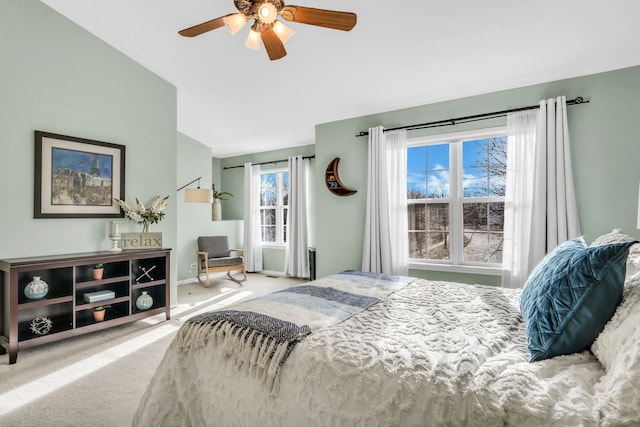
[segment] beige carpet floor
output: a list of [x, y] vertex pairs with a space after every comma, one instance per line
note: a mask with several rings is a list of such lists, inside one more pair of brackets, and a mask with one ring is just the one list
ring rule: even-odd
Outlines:
[[281, 278], [259, 274], [248, 274], [248, 280], [241, 286], [223, 278], [212, 280], [211, 288], [205, 288], [196, 283], [178, 285], [178, 305], [172, 304], [171, 320], [167, 321], [162, 315], [86, 335], [20, 351], [16, 365], [8, 365], [8, 355], [0, 355], [0, 426], [50, 427], [55, 426], [129, 426], [140, 399], [149, 381], [180, 325], [191, 316], [305, 282], [301, 279]]

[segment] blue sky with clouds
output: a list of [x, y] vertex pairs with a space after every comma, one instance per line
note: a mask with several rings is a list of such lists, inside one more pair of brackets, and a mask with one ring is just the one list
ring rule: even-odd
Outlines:
[[[427, 194], [433, 197], [441, 197], [446, 198], [450, 197], [450, 171], [449, 144], [436, 144], [427, 146], [409, 147], [407, 157], [407, 166], [408, 172], [407, 183], [408, 191], [414, 190], [423, 194]], [[462, 182], [465, 196], [491, 196], [491, 189], [504, 184], [504, 177], [490, 176], [486, 168], [478, 165], [486, 163], [487, 155], [485, 149], [487, 140], [481, 138], [480, 140], [464, 141], [462, 145]]]

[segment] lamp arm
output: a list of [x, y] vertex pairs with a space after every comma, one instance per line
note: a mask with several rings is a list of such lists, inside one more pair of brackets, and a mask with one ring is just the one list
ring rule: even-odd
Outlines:
[[199, 177], [181, 187], [176, 190], [177, 191], [179, 191], [183, 189], [193, 183], [197, 181], [198, 181], [198, 188], [200, 188], [200, 184], [199, 182], [201, 178], [202, 177]]

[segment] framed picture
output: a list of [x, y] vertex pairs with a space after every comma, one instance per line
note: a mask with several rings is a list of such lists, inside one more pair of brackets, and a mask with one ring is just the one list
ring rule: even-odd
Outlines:
[[125, 180], [125, 146], [39, 131], [35, 131], [35, 159], [34, 218], [99, 218], [122, 217], [123, 213], [113, 197], [124, 200]]

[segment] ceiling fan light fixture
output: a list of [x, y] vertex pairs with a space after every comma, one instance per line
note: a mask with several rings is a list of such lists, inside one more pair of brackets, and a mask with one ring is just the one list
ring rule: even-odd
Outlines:
[[261, 37], [260, 33], [252, 29], [249, 32], [249, 33], [245, 42], [245, 46], [250, 49], [255, 50], [260, 50]]
[[272, 3], [266, 2], [259, 6], [258, 11], [258, 17], [261, 22], [267, 24], [272, 24], [276, 20], [277, 16], [277, 9]]
[[275, 22], [272, 27], [274, 31], [278, 36], [284, 45], [293, 35], [297, 33], [279, 21], [275, 21]]
[[245, 15], [241, 13], [237, 13], [224, 17], [223, 20], [225, 25], [231, 34], [234, 35], [247, 24], [247, 19]]
[[[278, 21], [282, 20], [349, 32], [357, 24], [357, 17], [355, 13], [291, 5], [285, 7], [285, 0], [232, 0], [239, 13], [232, 13], [177, 31], [183, 37], [194, 37], [225, 26], [233, 36], [244, 26], [251, 27], [245, 42], [245, 46], [253, 50], [260, 50], [263, 44], [270, 61], [279, 60], [287, 55], [284, 44], [296, 33]], [[252, 25], [247, 25], [248, 21], [252, 21]]]

